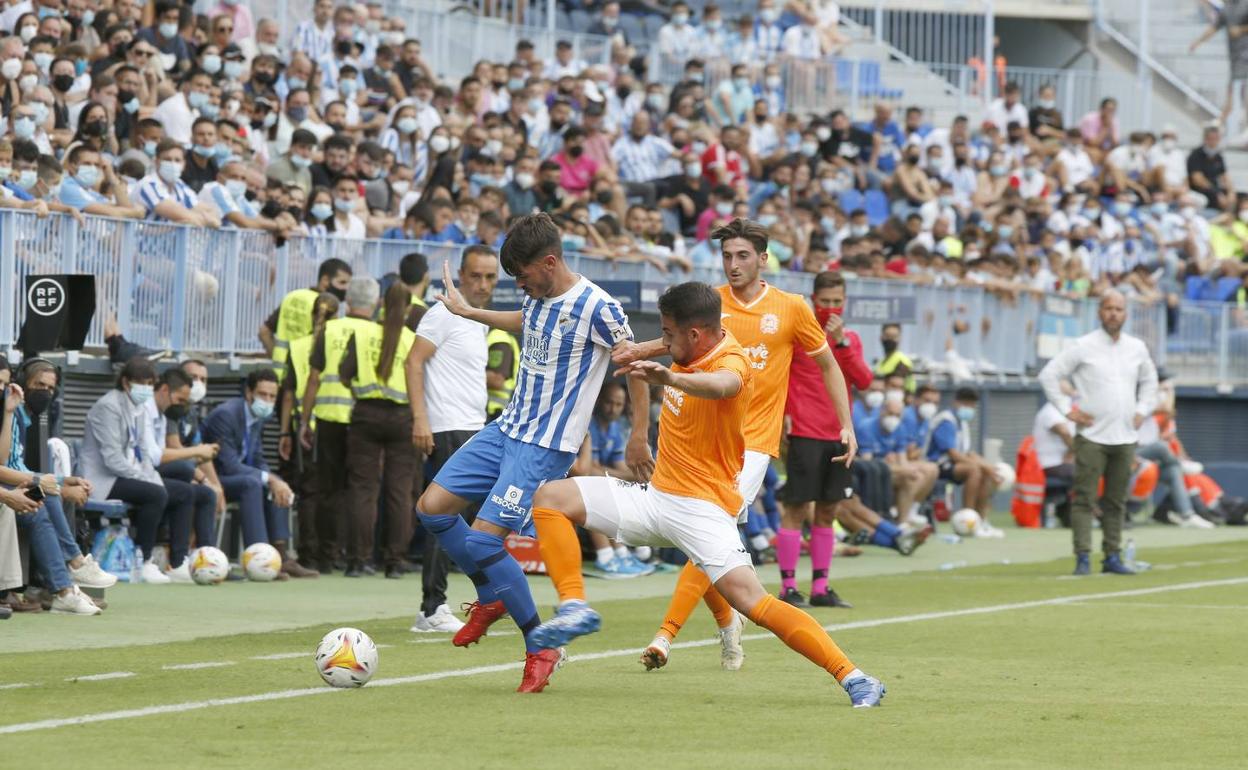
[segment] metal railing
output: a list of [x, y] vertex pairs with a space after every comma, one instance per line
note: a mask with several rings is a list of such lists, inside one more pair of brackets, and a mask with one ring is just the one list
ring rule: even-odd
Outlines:
[[[88, 347], [104, 346], [104, 321], [113, 316], [130, 340], [150, 348], [223, 354], [260, 354], [257, 330], [288, 290], [314, 285], [318, 264], [331, 256], [346, 260], [358, 273], [379, 276], [395, 271], [402, 256], [416, 250], [426, 254], [435, 276], [446, 259], [457, 268], [462, 247], [422, 242], [333, 238], [293, 238], [279, 248], [267, 233], [227, 228], [212, 230], [160, 223], [86, 216], [84, 226], [61, 214], [38, 219], [31, 213], [0, 210], [0, 296], [11, 298], [9, 308], [0, 314], [0, 347], [13, 346], [24, 318], [25, 302], [20, 301], [26, 275], [84, 273], [96, 276], [97, 309], [86, 342]], [[905, 350], [935, 369], [955, 370], [954, 359], [978, 375], [1031, 374], [1064, 340], [1096, 328], [1096, 302], [1030, 295], [1002, 296], [973, 287], [948, 288], [874, 279], [854, 279], [850, 291], [857, 296], [913, 297], [916, 317], [904, 325]], [[1127, 330], [1145, 340], [1159, 363], [1167, 362], [1185, 383], [1248, 383], [1248, 323], [1228, 305], [1184, 303], [1177, 334], [1167, 338], [1165, 305], [1131, 303]], [[685, 279], [720, 284], [723, 276], [715, 267], [665, 275], [646, 262], [611, 261], [569, 253], [570, 268], [596, 281], [635, 281], [647, 286], [652, 298], [642, 306], [651, 311], [662, 286]], [[775, 287], [803, 295], [811, 293], [812, 275], [783, 271], [766, 276]], [[879, 357], [878, 328], [861, 328], [867, 357]]]

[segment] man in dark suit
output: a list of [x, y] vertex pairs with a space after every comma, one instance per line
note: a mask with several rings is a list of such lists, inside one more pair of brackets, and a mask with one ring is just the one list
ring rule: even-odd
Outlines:
[[282, 574], [292, 577], [316, 577], [318, 573], [301, 567], [287, 552], [289, 537], [288, 511], [294, 499], [290, 486], [276, 474], [271, 472], [263, 455], [262, 438], [264, 423], [272, 416], [278, 392], [278, 381], [273, 369], [253, 370], [247, 377], [244, 395], [227, 400], [212, 411], [203, 423], [204, 441], [219, 444], [220, 450], [215, 460], [215, 467], [227, 501], [238, 503], [245, 545], [269, 541], [283, 556]]

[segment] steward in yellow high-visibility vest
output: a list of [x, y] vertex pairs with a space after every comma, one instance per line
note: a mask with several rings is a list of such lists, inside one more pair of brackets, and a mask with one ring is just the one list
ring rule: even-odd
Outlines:
[[328, 292], [335, 295], [340, 301], [345, 298], [346, 287], [352, 276], [351, 266], [341, 259], [331, 258], [322, 262], [318, 270], [317, 286], [311, 288], [293, 290], [284, 297], [278, 309], [269, 316], [259, 329], [259, 338], [274, 362], [274, 370], [281, 381], [285, 374], [290, 344], [293, 340], [312, 334], [313, 329], [313, 307], [321, 293]]
[[510, 401], [515, 388], [520, 362], [520, 347], [514, 335], [502, 329], [492, 329], [487, 336], [487, 345], [489, 352], [487, 371], [488, 400], [487, 409], [487, 419], [492, 421], [500, 415]]
[[394, 282], [385, 297], [386, 323], [371, 322], [356, 327], [340, 366], [343, 383], [349, 385], [356, 400], [349, 425], [347, 461], [350, 524], [347, 548], [347, 576], [358, 576], [372, 556], [379, 498], [384, 483], [385, 516], [384, 539], [381, 549], [387, 575], [399, 577], [412, 533], [412, 479], [419, 461], [412, 439], [412, 424], [404, 365], [416, 336], [406, 325], [405, 311], [410, 307], [410, 294], [403, 282]]
[[896, 373], [905, 377], [905, 388], [907, 392], [913, 392], [915, 387], [913, 372], [914, 368], [912, 360], [900, 350], [901, 325], [894, 323], [888, 323], [883, 326], [881, 332], [881, 344], [885, 354], [884, 358], [875, 365], [873, 373], [884, 378]]

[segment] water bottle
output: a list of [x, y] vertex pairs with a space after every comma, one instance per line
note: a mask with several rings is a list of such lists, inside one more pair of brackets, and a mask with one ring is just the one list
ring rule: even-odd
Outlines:
[[141, 580], [141, 569], [144, 559], [142, 548], [136, 546], [134, 553], [130, 571], [129, 582], [132, 584], [138, 584]]
[[1126, 543], [1123, 556], [1125, 564], [1129, 567], [1135, 565], [1136, 547], [1133, 538], [1129, 538]]

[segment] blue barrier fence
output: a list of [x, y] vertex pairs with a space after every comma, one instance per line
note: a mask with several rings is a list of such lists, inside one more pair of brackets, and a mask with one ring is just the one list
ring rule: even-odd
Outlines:
[[[24, 212], [0, 211], [0, 294], [12, 303], [0, 313], [0, 347], [13, 346], [24, 319], [26, 302], [19, 301], [27, 274], [89, 273], [96, 277], [97, 309], [86, 343], [90, 348], [104, 345], [104, 320], [113, 315], [128, 338], [147, 347], [176, 351], [248, 355], [262, 352], [256, 331], [288, 290], [313, 285], [319, 263], [330, 256], [346, 260], [358, 273], [380, 276], [396, 270], [400, 257], [415, 250], [425, 254], [436, 277], [444, 260], [457, 270], [461, 247], [421, 242], [332, 238], [294, 238], [279, 248], [267, 233], [226, 228], [214, 230], [159, 223], [87, 216], [84, 224], [60, 214], [41, 219]], [[876, 279], [852, 279], [851, 296], [904, 299], [903, 348], [927, 368], [987, 376], [1032, 374], [1068, 340], [1096, 328], [1096, 302], [1026, 294], [1008, 297], [973, 287], [939, 287]], [[1163, 305], [1131, 303], [1127, 330], [1145, 340], [1159, 364], [1167, 364], [1184, 382], [1206, 384], [1248, 384], [1248, 319], [1239, 318], [1233, 304], [1189, 302], [1181, 306], [1177, 333], [1167, 337]], [[718, 285], [723, 279], [719, 269], [701, 268], [691, 273], [664, 274], [646, 262], [617, 261], [569, 253], [571, 268], [598, 282], [610, 282], [643, 312], [652, 312], [664, 285], [691, 278]], [[766, 277], [779, 288], [804, 295], [810, 292], [812, 275], [779, 272]], [[856, 323], [869, 359], [879, 357], [879, 322]]]

